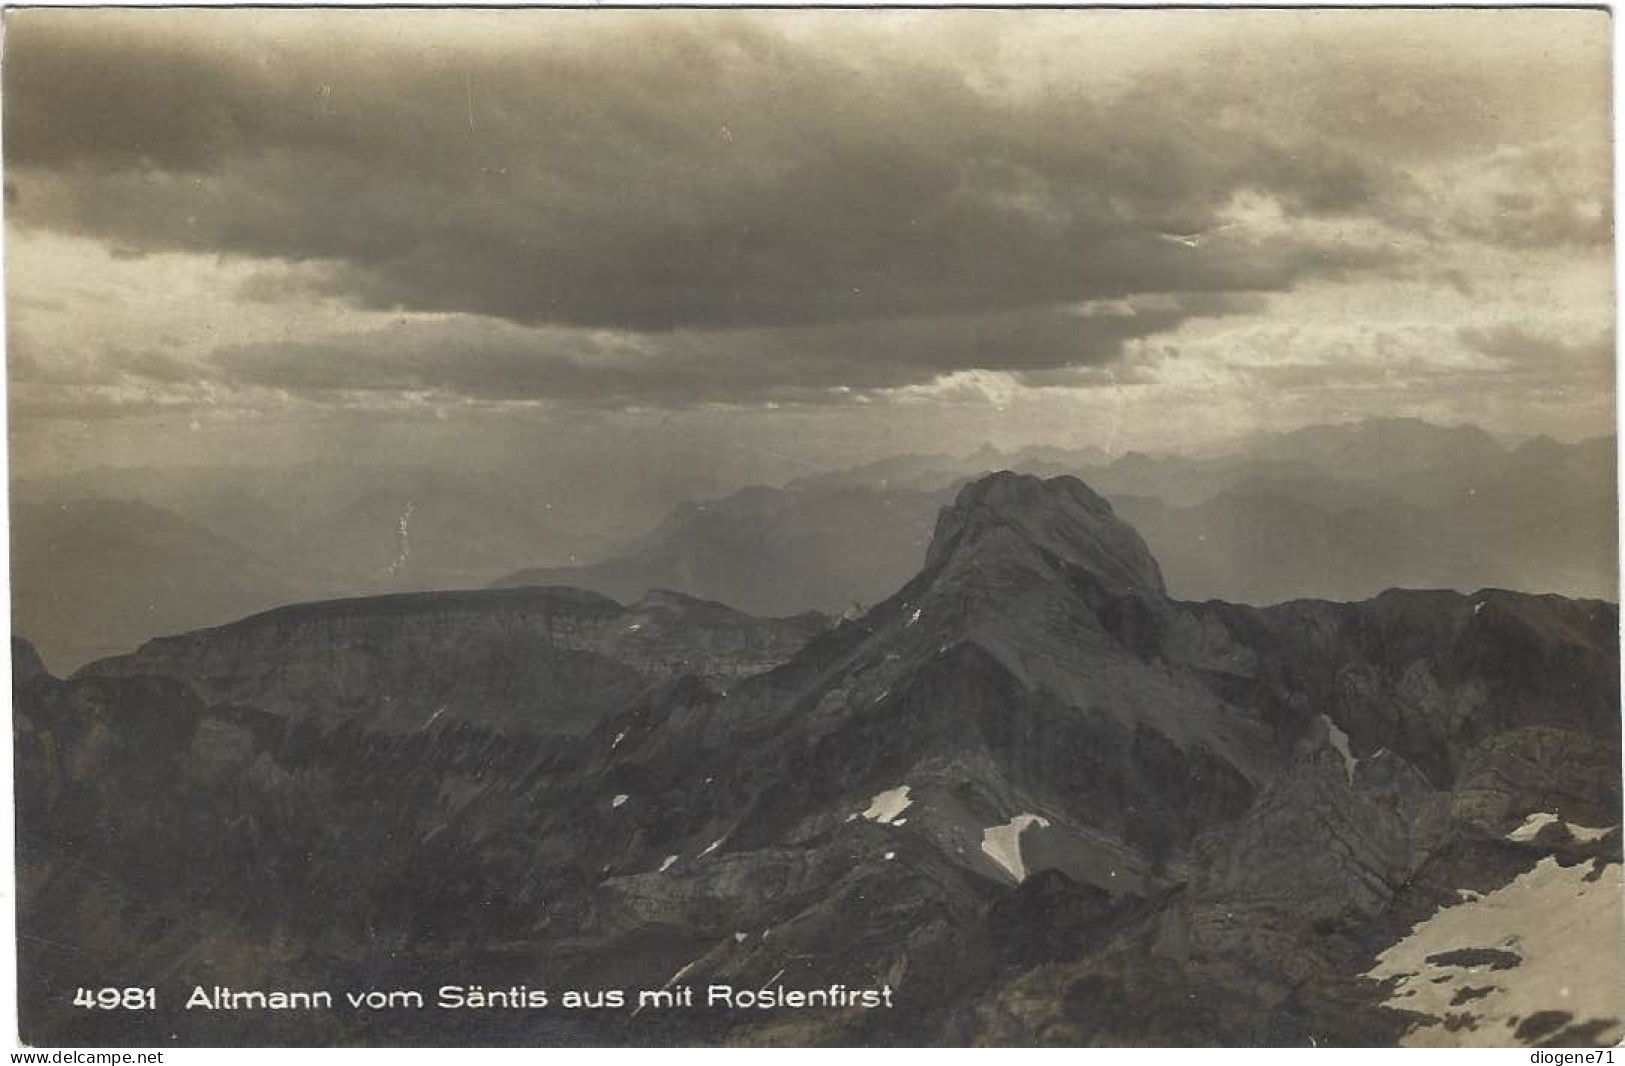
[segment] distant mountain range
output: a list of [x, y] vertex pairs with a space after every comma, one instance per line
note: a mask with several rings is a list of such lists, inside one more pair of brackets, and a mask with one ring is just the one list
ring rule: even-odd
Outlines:
[[[967, 483], [941, 508], [915, 573], [873, 606], [829, 628], [819, 617], [768, 621], [665, 592], [628, 608], [590, 592], [523, 587], [304, 605], [161, 641], [57, 679], [20, 643], [14, 653], [23, 1027], [28, 1043], [151, 1045], [183, 1030], [188, 1043], [1163, 1045], [1613, 1044], [1621, 1029], [1619, 612], [1613, 603], [1507, 592], [1393, 591], [1355, 604], [1305, 600], [1269, 607], [1172, 599], [1154, 551], [1105, 499], [1079, 480], [998, 473]], [[180, 1011], [190, 987], [438, 987], [453, 971], [490, 987], [891, 989], [891, 1009], [319, 1012]], [[71, 1007], [72, 988], [133, 972], [162, 985], [157, 1012], [85, 1012]]]
[[1358, 599], [1392, 588], [1510, 589], [1618, 599], [1614, 439], [1566, 444], [1539, 437], [1510, 447], [1476, 427], [1440, 427], [1413, 420], [1376, 420], [1247, 438], [1202, 456], [1128, 454], [1112, 459], [1097, 450], [1050, 448], [894, 457], [678, 505], [653, 530], [627, 539], [598, 523], [584, 496], [481, 474], [407, 467], [370, 470], [304, 467], [252, 476], [225, 468], [196, 471], [90, 472], [53, 484], [18, 485], [13, 518], [14, 622], [58, 671], [135, 646], [149, 637], [225, 622], [281, 603], [338, 596], [488, 586], [573, 585], [628, 602], [663, 587], [759, 614], [846, 613], [881, 599], [917, 571], [936, 511], [965, 481], [996, 469], [1083, 477], [1134, 522], [1163, 563], [1174, 597], [1265, 604], [1303, 597]]
[[34, 485], [19, 493], [12, 510], [13, 626], [31, 635], [47, 664], [68, 672], [89, 660], [130, 650], [148, 638], [226, 622], [285, 603], [347, 595], [480, 586], [524, 560], [587, 561], [606, 548], [607, 541], [549, 520], [549, 508], [420, 471], [379, 476], [379, 484], [347, 499], [338, 488], [312, 480], [308, 494], [278, 495], [245, 479], [134, 479], [131, 486], [195, 511], [197, 519], [153, 503], [102, 497], [53, 498]]
[[388, 590], [455, 589], [485, 584], [491, 575], [537, 547], [562, 562], [590, 560], [607, 546], [602, 539], [569, 531], [547, 517], [546, 512], [517, 498], [443, 482], [410, 487], [374, 489], [267, 546], [267, 553], [291, 571], [319, 567], [330, 591], [344, 593]]
[[1348, 426], [1318, 427], [1240, 442], [1232, 453], [1203, 457], [1127, 455], [1105, 463], [1088, 453], [1036, 449], [1008, 455], [986, 449], [969, 457], [907, 456], [799, 480], [782, 489], [755, 488], [701, 505], [686, 505], [626, 552], [589, 567], [528, 568], [498, 580], [497, 585], [572, 583], [626, 599], [652, 587], [672, 587], [770, 614], [812, 609], [834, 612], [879, 598], [914, 572], [930, 513], [968, 479], [1001, 467], [1042, 476], [1076, 472], [1118, 505], [1162, 561], [1175, 597], [1265, 604], [1306, 597], [1359, 600], [1390, 588], [1507, 589], [1618, 599], [1615, 444], [1611, 437], [1568, 446], [1540, 437], [1510, 449], [1476, 427], [1443, 428], [1412, 420], [1376, 420]]
[[811, 610], [839, 613], [877, 600], [919, 568], [939, 508], [952, 497], [952, 486], [921, 490], [860, 487], [824, 482], [787, 489], [751, 488], [716, 501], [680, 506], [662, 525], [613, 558], [585, 567], [528, 568], [501, 579], [496, 587], [567, 584], [596, 590], [616, 598], [634, 599], [650, 588], [668, 587], [728, 603], [754, 613], [772, 614]]
[[232, 541], [170, 511], [138, 502], [96, 499], [54, 503], [14, 502], [11, 513], [12, 626], [15, 632], [29, 633], [53, 668], [70, 670], [86, 661], [128, 650], [151, 636], [194, 628], [309, 596], [315, 589]]

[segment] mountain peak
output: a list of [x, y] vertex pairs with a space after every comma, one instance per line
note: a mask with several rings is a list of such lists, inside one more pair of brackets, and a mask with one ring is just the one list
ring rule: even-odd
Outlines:
[[1110, 503], [1074, 476], [1062, 476], [1046, 479], [1001, 470], [966, 484], [953, 504], [941, 510], [926, 563], [938, 563], [996, 537], [1014, 535], [1020, 540], [1085, 571], [1112, 587], [1146, 590], [1161, 594], [1165, 591], [1160, 569], [1137, 531], [1115, 515]]

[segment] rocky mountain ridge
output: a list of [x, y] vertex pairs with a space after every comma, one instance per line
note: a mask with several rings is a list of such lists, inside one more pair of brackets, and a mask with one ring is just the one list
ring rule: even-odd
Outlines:
[[[499, 715], [465, 714], [401, 729], [357, 715], [288, 714], [283, 617], [256, 623], [270, 638], [242, 661], [265, 664], [253, 681], [224, 680], [194, 635], [59, 681], [33, 670], [17, 672], [25, 917], [50, 942], [242, 984], [270, 973], [432, 976], [452, 958], [494, 980], [545, 969], [582, 985], [633, 988], [711, 981], [750, 987], [894, 986], [899, 1006], [887, 1012], [606, 1015], [561, 1032], [550, 1019], [495, 1030], [471, 1020], [454, 1037], [482, 1042], [920, 1043], [1351, 1044], [1485, 1038], [1504, 1028], [1516, 1042], [1592, 1043], [1621, 1031], [1617, 1015], [1566, 1009], [1535, 936], [1519, 947], [1491, 926], [1429, 954], [1444, 981], [1492, 951], [1532, 961], [1526, 983], [1513, 962], [1487, 979], [1519, 1013], [1460, 1004], [1414, 1011], [1378, 957], [1442, 937], [1419, 927], [1550, 868], [1617, 888], [1620, 874], [1618, 612], [1613, 604], [1506, 593], [1391, 592], [1362, 603], [1295, 602], [1269, 608], [1170, 600], [1144, 540], [1083, 482], [1000, 473], [968, 484], [941, 514], [920, 574], [875, 608], [814, 635], [770, 670], [699, 677], [681, 640], [654, 646], [677, 657], [572, 737], [531, 737]], [[87, 927], [77, 862], [120, 868], [117, 931]], [[473, 631], [433, 665], [434, 676], [477, 674], [498, 637]], [[382, 1021], [335, 1024], [334, 1040], [418, 1039], [436, 1029]], [[267, 1039], [264, 1024], [216, 1017], [200, 1023], [211, 1040]], [[36, 944], [34, 965], [65, 987], [85, 962]], [[620, 627], [628, 616], [583, 593], [549, 592]], [[61, 1021], [45, 998], [25, 1017], [43, 1033]], [[156, 935], [182, 912], [199, 914], [199, 933]], [[1620, 986], [1619, 954], [1599, 948], [1601, 978]], [[1518, 835], [1537, 814], [1579, 829]], [[208, 855], [206, 870], [187, 871], [182, 855]]]
[[689, 675], [716, 684], [765, 671], [783, 662], [829, 623], [814, 613], [785, 619], [760, 619], [679, 593], [656, 589], [630, 606], [578, 589], [529, 587], [521, 589], [401, 594], [288, 606], [216, 628], [149, 641], [134, 653], [88, 664], [78, 675], [97, 678], [163, 676], [187, 682], [205, 702], [249, 705], [290, 717], [311, 716], [328, 721], [354, 718], [367, 728], [391, 732], [423, 728], [442, 717], [508, 732], [566, 734], [582, 731], [653, 684]]

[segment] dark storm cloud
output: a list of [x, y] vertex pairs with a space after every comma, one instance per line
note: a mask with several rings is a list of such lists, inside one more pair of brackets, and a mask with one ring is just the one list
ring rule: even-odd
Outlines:
[[347, 40], [338, 23], [326, 38], [272, 33], [276, 19], [211, 21], [241, 31], [241, 39], [171, 31], [157, 13], [117, 24], [26, 12], [11, 23], [6, 145], [23, 221], [96, 236], [125, 250], [177, 249], [321, 263], [314, 285], [365, 307], [476, 313], [518, 321], [627, 329], [799, 325], [1031, 307], [1148, 292], [1276, 290], [1369, 254], [1335, 245], [1233, 232], [1203, 243], [1175, 240], [1211, 229], [1234, 194], [1257, 189], [1307, 213], [1360, 210], [1379, 180], [1356, 154], [1332, 142], [1281, 144], [1265, 126], [1222, 128], [1190, 88], [1102, 101], [1077, 93], [998, 96], [973, 88], [961, 67], [878, 46], [852, 57], [788, 40], [763, 19], [644, 16], [580, 42], [559, 31], [515, 44], [441, 48]]
[[[318, 297], [360, 309], [415, 312], [400, 329], [246, 344], [223, 323], [215, 358], [176, 359], [156, 348], [73, 355], [75, 377], [119, 383], [214, 383], [313, 395], [415, 391], [484, 399], [549, 399], [619, 405], [831, 399], [935, 381], [954, 370], [998, 370], [1031, 387], [1120, 383], [1135, 374], [1122, 353], [1189, 320], [1247, 311], [1307, 279], [1437, 274], [1438, 264], [1386, 235], [1527, 247], [1607, 242], [1606, 166], [1563, 147], [1599, 71], [1517, 46], [1517, 34], [1456, 19], [1409, 40], [1383, 19], [1268, 17], [1204, 36], [1205, 16], [1181, 16], [1184, 51], [1157, 52], [1158, 29], [1038, 55], [1046, 16], [1057, 30], [1084, 25], [1084, 14], [963, 13], [931, 16], [929, 34], [891, 32], [868, 16], [661, 12], [346, 13], [31, 11], [9, 13], [4, 87], [7, 214], [24, 229], [95, 238], [120, 259], [180, 250], [259, 269], [232, 290], [237, 304], [285, 304], [291, 322]], [[1134, 40], [1134, 61], [1108, 77], [1077, 76]], [[1039, 28], [987, 49], [964, 46], [980, 29]], [[30, 356], [13, 362], [12, 376], [41, 382], [56, 372]], [[1456, 197], [1463, 173], [1483, 187]]]
[[[677, 330], [646, 336], [579, 329], [530, 329], [487, 319], [411, 323], [378, 332], [314, 343], [247, 345], [218, 352], [214, 363], [223, 380], [240, 385], [281, 389], [307, 397], [373, 391], [438, 391], [480, 400], [558, 400], [607, 405], [685, 405], [706, 402], [839, 402], [854, 395], [913, 384], [959, 370], [994, 369], [1048, 383], [1063, 369], [1100, 367], [1118, 358], [1128, 340], [1173, 328], [1191, 318], [1257, 310], [1257, 300], [1226, 296], [1198, 296], [1183, 300], [1083, 311], [1055, 310], [930, 317], [879, 323], [715, 331]], [[1068, 380], [1075, 385], [1095, 383], [1080, 373]]]

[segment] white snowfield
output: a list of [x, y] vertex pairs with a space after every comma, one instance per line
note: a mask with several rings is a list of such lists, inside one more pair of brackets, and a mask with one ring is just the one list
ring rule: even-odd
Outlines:
[[[1586, 1042], [1589, 1046], [1610, 1046], [1625, 1036], [1625, 966], [1622, 962], [1622, 867], [1608, 864], [1596, 880], [1585, 880], [1595, 867], [1588, 861], [1564, 868], [1549, 856], [1531, 870], [1496, 891], [1443, 908], [1415, 927], [1405, 939], [1383, 952], [1366, 976], [1379, 980], [1397, 979], [1387, 1006], [1430, 1015], [1438, 1022], [1414, 1026], [1400, 1041], [1407, 1046], [1514, 1046], [1542, 1041], [1568, 1025], [1605, 1022]], [[1519, 1038], [1518, 1026], [1541, 1011], [1567, 1015]], [[1488, 949], [1517, 964], [1495, 969], [1496, 956], [1439, 958], [1466, 949]]]
[[1544, 812], [1536, 812], [1530, 814], [1521, 825], [1506, 836], [1509, 841], [1526, 842], [1534, 840], [1541, 830], [1552, 824], [1565, 824], [1569, 832], [1576, 841], [1587, 842], [1598, 840], [1609, 832], [1609, 828], [1592, 828], [1570, 823], [1564, 823], [1556, 814]]
[[1027, 874], [1020, 846], [1020, 835], [1033, 824], [1046, 829], [1050, 824], [1048, 820], [1035, 814], [1028, 813], [1014, 816], [1007, 824], [985, 828], [983, 835], [982, 850], [1009, 873], [1018, 882], [1024, 880]]
[[903, 785], [880, 793], [873, 797], [869, 806], [862, 814], [863, 818], [883, 824], [890, 824], [911, 805], [910, 786]]

